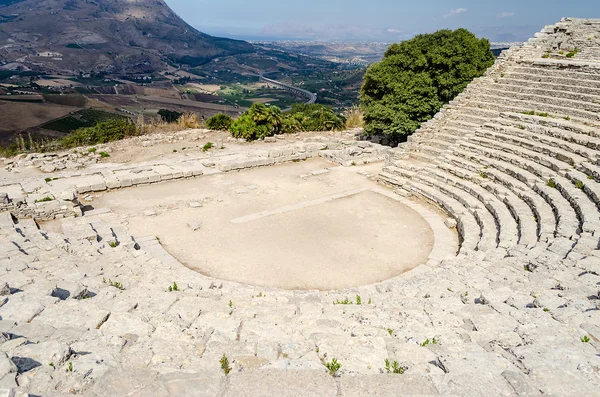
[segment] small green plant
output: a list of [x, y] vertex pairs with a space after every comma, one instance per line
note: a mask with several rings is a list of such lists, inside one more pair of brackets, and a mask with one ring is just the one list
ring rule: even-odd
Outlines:
[[546, 112], [540, 112], [542, 113], [537, 113], [538, 116], [543, 117], [549, 117], [549, 114]]
[[51, 197], [47, 196], [46, 197], [36, 200], [35, 199], [35, 203], [44, 202], [48, 202], [54, 200]]
[[264, 297], [267, 296], [263, 294], [261, 290], [257, 296], [258, 297]]
[[104, 151], [100, 152], [99, 154], [102, 158], [106, 158], [110, 157], [110, 154]]
[[589, 343], [591, 341], [589, 337], [587, 335], [583, 337], [582, 336], [581, 341], [583, 343]]
[[53, 362], [50, 362], [48, 365], [54, 368], [55, 368], [55, 366]]
[[69, 362], [67, 367], [66, 370], [68, 372], [73, 372], [73, 366], [72, 362]]
[[558, 53], [561, 55], [565, 54], [564, 53], [564, 51], [559, 51]]
[[335, 302], [332, 303], [335, 305], [351, 305], [354, 303], [351, 301], [347, 298], [346, 298], [342, 301], [341, 302], [338, 298]]
[[115, 241], [111, 241], [110, 243], [109, 241], [109, 246], [113, 248], [117, 248], [115, 247], [119, 246], [119, 242]]
[[356, 162], [353, 161], [351, 164], [351, 166], [356, 166], [357, 165]]
[[387, 372], [388, 373], [399, 374], [403, 374], [407, 368], [400, 366], [400, 364], [396, 361], [392, 362], [391, 364], [389, 359], [385, 359], [385, 368]]
[[567, 121], [570, 121], [572, 119], [568, 116], [564, 116], [566, 117], [562, 117]]
[[547, 54], [543, 54], [542, 57], [542, 58], [546, 59], [549, 58], [549, 54], [545, 53]]
[[487, 179], [488, 178], [488, 174], [485, 172], [481, 170], [479, 172], [480, 177], [484, 179]]
[[390, 328], [388, 328], [387, 331], [391, 337], [392, 335], [393, 337], [393, 330]]
[[556, 183], [551, 179], [550, 178], [547, 182], [547, 186], [551, 188], [556, 188]]
[[522, 130], [525, 130], [525, 126], [521, 125], [518, 127]]
[[575, 183], [575, 185], [577, 189], [582, 190], [584, 187], [584, 185], [582, 181], [578, 180]]
[[123, 284], [121, 282], [117, 281], [113, 281], [110, 279], [107, 281], [104, 277], [103, 279], [103, 283], [108, 284], [108, 285], [123, 291], [125, 288]]
[[419, 345], [422, 347], [424, 347], [430, 344], [438, 344], [438, 340], [437, 342], [436, 338], [431, 339], [433, 340], [427, 339]]
[[176, 282], [174, 282], [173, 285], [168, 287], [168, 291], [171, 292], [175, 291], [179, 291], [179, 290], [178, 286]]
[[341, 365], [336, 358], [331, 358], [333, 359], [329, 362], [325, 363], [325, 367], [329, 370], [329, 374], [332, 376], [336, 376], [337, 373], [341, 367]]
[[520, 112], [523, 114], [528, 115], [535, 115], [535, 111], [533, 110], [529, 111]]
[[356, 295], [356, 305], [360, 305], [362, 304], [362, 300], [360, 296], [358, 295]]
[[550, 309], [546, 308], [544, 308], [543, 311], [546, 312], [550, 312]]
[[590, 175], [588, 175], [587, 178], [589, 180], [594, 180], [594, 176]]
[[219, 359], [220, 365], [220, 366], [226, 376], [230, 373], [232, 369], [230, 366], [230, 364], [228, 358], [225, 353], [224, 353], [220, 360]]
[[230, 308], [233, 308], [233, 304], [232, 300], [230, 300], [228, 305], [229, 305]]
[[212, 142], [208, 142], [202, 147], [202, 151], [205, 152], [209, 150], [214, 147], [214, 144]]
[[94, 153], [98, 150], [94, 147], [88, 149], [88, 153]]
[[369, 305], [372, 304], [372, 301], [370, 297], [368, 300], [368, 303]]
[[568, 58], [573, 58], [576, 54], [576, 52], [574, 51], [572, 51], [566, 54], [567, 59]]
[[505, 77], [505, 73], [501, 73], [500, 77], [501, 75], [501, 78], [503, 78]]

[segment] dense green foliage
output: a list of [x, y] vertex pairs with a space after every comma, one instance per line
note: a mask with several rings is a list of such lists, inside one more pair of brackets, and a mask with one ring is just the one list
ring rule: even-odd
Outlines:
[[53, 120], [42, 125], [41, 128], [67, 133], [72, 132], [80, 128], [91, 127], [97, 124], [97, 123], [112, 120], [123, 120], [127, 117], [114, 113], [91, 109], [84, 109], [74, 113], [74, 114], [59, 119]]
[[87, 145], [91, 145], [101, 143], [105, 143], [118, 140], [137, 135], [138, 134], [136, 126], [129, 119], [122, 119], [120, 120], [110, 120], [99, 123], [92, 127], [84, 128], [79, 129], [65, 137], [61, 142], [63, 146], [68, 148]]
[[361, 92], [361, 105], [365, 112], [365, 131], [369, 134], [382, 133], [399, 136], [413, 133], [421, 123], [429, 119], [439, 111], [443, 105], [451, 100], [462, 91], [473, 79], [482, 75], [494, 63], [494, 57], [490, 49], [489, 41], [485, 39], [478, 40], [475, 35], [464, 29], [452, 30], [442, 30], [432, 34], [419, 35], [412, 39], [389, 47], [382, 61], [373, 65], [367, 70]]
[[166, 109], [161, 109], [157, 112], [161, 117], [162, 120], [168, 123], [172, 123], [177, 121], [182, 114], [181, 112], [173, 111]]
[[295, 104], [291, 110], [283, 114], [277, 106], [267, 106], [260, 103], [256, 103], [251, 106], [249, 110], [232, 122], [229, 128], [233, 137], [251, 140], [262, 139], [266, 137], [281, 133], [288, 133], [304, 131], [330, 131], [344, 128], [345, 124], [345, 117], [336, 114], [328, 107], [317, 104]]
[[229, 129], [233, 121], [231, 117], [225, 114], [217, 114], [206, 121], [207, 128], [214, 130], [220, 130], [225, 131]]
[[232, 123], [230, 129], [232, 136], [238, 138], [243, 138], [249, 140], [253, 140], [260, 139], [280, 133], [283, 121], [283, 116], [280, 109], [275, 106], [268, 107], [261, 103], [256, 103], [251, 106], [249, 110]]
[[345, 120], [343, 116], [335, 114], [333, 110], [326, 106], [318, 104], [294, 104], [291, 111], [285, 113], [284, 126], [285, 132], [308, 131], [329, 131], [342, 129], [345, 124]]

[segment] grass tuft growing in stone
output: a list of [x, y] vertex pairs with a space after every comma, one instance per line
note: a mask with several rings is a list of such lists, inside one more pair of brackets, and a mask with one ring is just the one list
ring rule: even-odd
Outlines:
[[110, 157], [110, 154], [104, 151], [100, 152], [99, 154], [102, 158], [106, 158]]
[[396, 361], [390, 362], [390, 360], [389, 359], [385, 359], [385, 368], [387, 372], [387, 373], [400, 374], [404, 374], [404, 372], [409, 368], [400, 366], [400, 364]]
[[329, 374], [332, 376], [336, 376], [337, 372], [340, 370], [341, 366], [341, 365], [336, 358], [331, 358], [333, 359], [329, 362], [325, 363], [325, 367], [329, 370]]
[[36, 200], [35, 199], [35, 203], [46, 202], [52, 201], [53, 199], [51, 197], [47, 196], [46, 197]]
[[582, 336], [581, 341], [583, 343], [589, 343], [591, 340], [587, 335], [583, 337]]
[[228, 358], [225, 353], [224, 353], [220, 360], [219, 359], [220, 365], [220, 366], [222, 370], [226, 376], [230, 373], [232, 369], [229, 362]]
[[121, 282], [117, 281], [113, 281], [110, 279], [107, 281], [104, 277], [103, 279], [103, 283], [118, 289], [122, 291], [126, 289], [125, 288], [124, 286]]
[[111, 241], [110, 243], [109, 241], [109, 246], [113, 248], [117, 248], [115, 247], [119, 246], [119, 242], [115, 241]]
[[202, 147], [202, 151], [205, 152], [209, 150], [214, 147], [214, 144], [212, 142], [208, 142]]
[[168, 291], [171, 292], [176, 291], [174, 292], [179, 291], [179, 290], [178, 286], [176, 282], [174, 282], [173, 285], [168, 287]]
[[66, 369], [67, 372], [73, 372], [73, 366], [72, 362], [69, 362]]
[[436, 338], [431, 339], [433, 340], [427, 339], [419, 345], [422, 347], [424, 347], [430, 344], [434, 344], [432, 345], [438, 344], [438, 342]]
[[575, 183], [576, 188], [582, 190], [583, 190], [584, 186], [583, 182], [579, 180], [578, 179]]
[[551, 179], [549, 179], [546, 184], [548, 187], [552, 188], [556, 188], [556, 183]]

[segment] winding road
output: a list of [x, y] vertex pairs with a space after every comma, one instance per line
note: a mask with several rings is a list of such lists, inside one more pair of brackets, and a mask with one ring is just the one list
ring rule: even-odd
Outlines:
[[284, 89], [288, 90], [308, 98], [307, 104], [312, 104], [316, 102], [317, 98], [317, 94], [311, 92], [307, 90], [303, 89], [284, 83], [271, 79], [264, 77], [264, 73], [259, 75], [259, 80], [275, 86]]

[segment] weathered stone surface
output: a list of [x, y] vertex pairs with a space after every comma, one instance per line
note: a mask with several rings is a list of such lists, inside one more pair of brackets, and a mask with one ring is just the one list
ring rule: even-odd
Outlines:
[[242, 397], [246, 396], [259, 397], [265, 397], [279, 394], [292, 397], [326, 397], [330, 396], [333, 397], [337, 395], [337, 388], [335, 380], [324, 371], [295, 371], [291, 370], [287, 371], [275, 370], [259, 370], [255, 371], [243, 372], [231, 375], [229, 382], [229, 386], [225, 393], [224, 397]]

